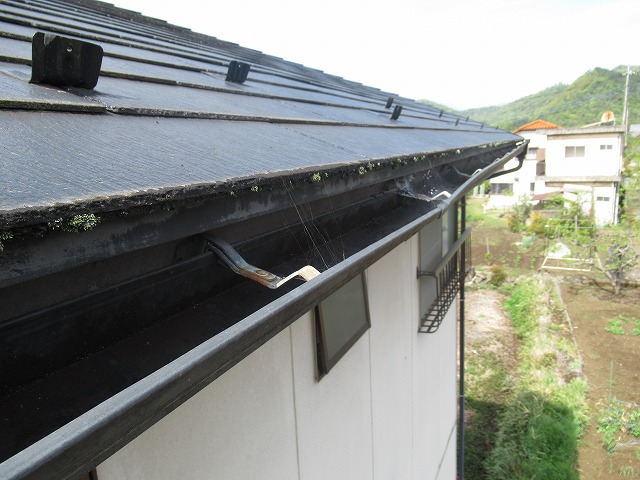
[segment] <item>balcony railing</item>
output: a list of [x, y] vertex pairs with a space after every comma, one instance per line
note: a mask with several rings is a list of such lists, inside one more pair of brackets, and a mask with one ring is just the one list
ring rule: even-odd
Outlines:
[[467, 228], [461, 235], [434, 271], [429, 272], [419, 271], [418, 276], [430, 276], [435, 279], [436, 289], [436, 297], [421, 319], [420, 333], [435, 333], [441, 325], [443, 319], [460, 290], [461, 279], [467, 275], [471, 268], [471, 229]]

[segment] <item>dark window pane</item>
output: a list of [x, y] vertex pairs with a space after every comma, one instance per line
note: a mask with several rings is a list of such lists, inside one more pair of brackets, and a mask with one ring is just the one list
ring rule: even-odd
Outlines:
[[319, 350], [319, 370], [325, 374], [350, 347], [369, 327], [368, 310], [362, 274], [352, 280], [321, 303], [317, 309], [319, 326], [318, 333], [320, 337], [318, 344]]

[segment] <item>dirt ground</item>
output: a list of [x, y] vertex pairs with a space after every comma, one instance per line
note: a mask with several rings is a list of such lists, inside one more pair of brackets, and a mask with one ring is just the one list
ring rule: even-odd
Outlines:
[[[595, 272], [588, 274], [549, 274], [559, 277], [562, 296], [573, 324], [576, 340], [584, 363], [583, 368], [589, 388], [590, 423], [580, 444], [579, 457], [580, 480], [628, 478], [640, 478], [640, 445], [622, 448], [610, 456], [602, 445], [602, 434], [597, 431], [598, 415], [610, 396], [623, 401], [640, 404], [640, 336], [631, 335], [630, 326], [625, 335], [613, 335], [605, 330], [609, 321], [619, 315], [640, 318], [640, 288], [625, 288], [620, 297], [615, 297], [603, 274]], [[476, 216], [477, 220], [469, 222], [473, 229], [472, 254], [474, 265], [478, 271], [488, 272], [491, 265], [503, 265], [511, 277], [525, 276], [538, 270], [542, 263], [546, 245], [539, 239], [526, 248], [522, 243], [526, 236], [507, 231], [505, 219], [496, 212], [491, 212], [489, 218]], [[502, 309], [503, 297], [497, 292], [488, 289], [468, 292], [467, 308], [468, 326], [468, 351], [471, 356], [479, 349], [473, 344], [503, 349], [502, 356], [509, 362], [514, 362], [517, 349], [515, 341], [510, 344], [511, 324]], [[636, 267], [635, 278], [640, 278], [640, 269]], [[493, 335], [497, 335], [493, 342], [485, 343]], [[472, 201], [469, 208], [473, 212], [474, 207]], [[475, 213], [481, 211], [476, 204]], [[513, 348], [504, 349], [506, 344]]]
[[514, 383], [516, 375], [518, 345], [512, 324], [505, 312], [503, 306], [505, 295], [499, 291], [477, 287], [467, 289], [465, 304], [466, 344], [465, 356], [466, 362], [465, 457], [465, 478], [489, 479], [485, 462], [495, 444], [499, 416], [510, 394], [510, 386]]
[[476, 355], [481, 351], [493, 353], [509, 371], [515, 372], [517, 366], [517, 341], [515, 337], [513, 326], [503, 307], [505, 295], [495, 290], [475, 290], [471, 289], [466, 292], [465, 306], [466, 318], [466, 351], [468, 355]]
[[598, 413], [610, 396], [622, 401], [640, 403], [640, 336], [631, 335], [631, 329], [628, 325], [626, 335], [613, 335], [605, 330], [610, 320], [621, 314], [630, 317], [640, 318], [640, 288], [625, 289], [619, 297], [614, 296], [609, 285], [601, 282], [597, 283], [584, 277], [574, 277], [564, 276], [561, 283], [562, 296], [573, 323], [576, 339], [583, 358], [585, 374], [589, 385], [589, 403], [591, 411], [591, 421], [581, 443], [579, 453], [579, 466], [582, 480], [609, 478], [640, 478], [640, 459], [636, 452], [640, 451], [640, 445], [622, 448], [613, 455], [609, 455], [602, 446], [602, 434], [597, 432]]

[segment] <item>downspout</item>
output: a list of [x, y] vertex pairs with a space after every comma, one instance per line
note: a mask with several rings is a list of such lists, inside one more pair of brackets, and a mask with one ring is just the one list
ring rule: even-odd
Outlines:
[[[460, 365], [459, 382], [459, 410], [458, 433], [458, 479], [464, 480], [464, 433], [465, 393], [465, 326], [465, 274], [464, 270], [466, 263], [466, 248], [460, 248], [460, 263], [461, 273], [459, 281], [459, 289], [460, 293], [459, 300], [459, 361]], [[460, 219], [461, 217], [460, 232], [466, 231], [466, 196], [462, 196], [460, 203]]]
[[[465, 424], [464, 420], [465, 406], [465, 280], [464, 267], [466, 264], [466, 249], [462, 248], [460, 252], [460, 262], [462, 272], [459, 282], [459, 320], [460, 324], [459, 329], [459, 361], [460, 365], [459, 382], [459, 399], [458, 442], [458, 480], [464, 480], [464, 430]], [[526, 147], [528, 142], [527, 140], [517, 154], [518, 166], [512, 169], [496, 172], [488, 176], [486, 180], [519, 170], [523, 166], [523, 162], [526, 154]], [[460, 198], [460, 215], [461, 219], [460, 230], [463, 233], [466, 229], [466, 191]]]

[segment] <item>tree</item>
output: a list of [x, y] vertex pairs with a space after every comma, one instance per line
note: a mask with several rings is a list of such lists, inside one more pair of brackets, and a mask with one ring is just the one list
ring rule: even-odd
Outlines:
[[509, 229], [513, 232], [520, 232], [526, 228], [526, 223], [529, 218], [531, 210], [531, 203], [529, 197], [523, 195], [512, 206], [507, 214], [507, 221]]
[[599, 242], [601, 249], [608, 250], [608, 258], [606, 264], [598, 267], [609, 280], [616, 296], [621, 292], [623, 282], [629, 270], [638, 263], [640, 256], [640, 252], [638, 249], [638, 241], [640, 238], [640, 227], [637, 221], [630, 221], [623, 218], [619, 224], [606, 227], [599, 232]]

